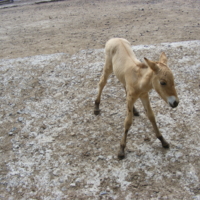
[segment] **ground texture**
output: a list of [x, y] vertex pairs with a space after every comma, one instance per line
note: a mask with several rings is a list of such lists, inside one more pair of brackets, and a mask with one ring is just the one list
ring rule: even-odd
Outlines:
[[16, 0], [14, 4], [1, 5], [0, 10], [1, 17], [0, 22], [0, 52], [1, 50], [0, 58], [12, 58], [36, 55], [58, 53], [68, 53], [73, 54], [82, 49], [94, 48], [93, 49], [103, 48], [107, 40], [113, 37], [120, 37], [125, 38], [130, 41], [132, 45], [149, 44], [155, 44], [163, 42], [172, 42], [193, 40], [200, 39], [199, 31], [200, 27], [199, 17], [200, 13], [200, 4], [198, 0], [178, 0], [174, 1], [170, 0], [142, 0], [144, 1], [131, 0], [71, 0], [49, 3], [44, 3], [31, 0]]
[[[200, 149], [199, 145], [200, 139], [199, 133], [200, 103], [199, 91], [200, 73], [200, 42], [198, 18], [200, 4], [196, 1], [150, 1], [135, 1], [66, 1], [36, 4], [32, 1], [17, 1], [12, 4], [1, 5], [0, 10], [1, 16], [0, 39], [1, 44], [0, 77], [0, 171], [0, 199], [128, 199], [200, 199]], [[169, 58], [169, 65], [174, 73], [176, 86], [180, 100], [180, 104], [176, 109], [172, 109], [162, 101], [154, 91], [150, 92], [152, 106], [161, 131], [171, 146], [168, 150], [162, 148], [160, 143], [155, 137], [151, 126], [139, 101], [135, 104], [141, 114], [134, 121], [129, 133], [125, 159], [120, 162], [117, 158], [117, 153], [121, 136], [123, 132], [123, 124], [125, 116], [125, 94], [123, 88], [116, 78], [112, 75], [103, 93], [100, 116], [93, 116], [93, 105], [97, 90], [97, 86], [104, 63], [104, 52], [103, 47], [106, 40], [114, 36], [125, 37], [134, 45], [133, 50], [141, 62], [144, 56], [153, 60], [157, 60], [161, 52], [165, 51]]]

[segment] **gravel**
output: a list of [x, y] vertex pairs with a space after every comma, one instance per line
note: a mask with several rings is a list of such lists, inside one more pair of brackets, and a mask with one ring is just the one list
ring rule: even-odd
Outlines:
[[200, 199], [200, 170], [199, 166], [200, 146], [199, 126], [200, 104], [199, 90], [200, 72], [200, 41], [190, 41], [186, 42], [170, 43], [146, 46], [142, 45], [132, 47], [140, 61], [145, 57], [156, 61], [163, 50], [169, 57], [169, 64], [174, 74], [180, 102], [178, 108], [172, 109], [162, 101], [154, 91], [150, 92], [151, 102], [160, 130], [171, 146], [169, 150], [163, 149], [158, 141], [139, 101], [135, 104], [141, 115], [135, 119], [129, 133], [125, 159], [120, 162], [117, 158], [117, 153], [122, 132], [125, 115], [125, 93], [119, 81], [112, 75], [102, 95], [101, 112], [100, 116], [93, 116], [93, 105], [97, 90], [97, 86], [104, 63], [104, 49], [93, 49], [83, 50], [71, 56], [64, 53], [45, 55], [13, 59], [0, 59], [0, 122], [1, 126], [0, 141], [1, 149], [0, 198], [5, 199], [43, 199], [47, 200], [56, 199], [132, 199]]

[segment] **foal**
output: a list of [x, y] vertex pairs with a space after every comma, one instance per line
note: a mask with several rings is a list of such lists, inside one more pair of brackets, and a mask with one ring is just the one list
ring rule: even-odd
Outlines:
[[150, 105], [148, 93], [153, 87], [162, 99], [166, 102], [173, 108], [177, 107], [179, 102], [175, 88], [173, 75], [171, 71], [167, 65], [167, 58], [165, 54], [166, 53], [162, 53], [158, 62], [154, 62], [149, 60], [145, 57], [146, 64], [140, 62], [136, 57], [131, 48], [130, 44], [127, 40], [120, 38], [113, 38], [106, 43], [105, 50], [106, 55], [104, 69], [99, 84], [99, 88], [97, 97], [95, 103], [94, 114], [97, 115], [100, 113], [99, 107], [101, 95], [103, 89], [106, 84], [109, 75], [113, 72], [119, 80], [123, 85], [125, 89], [126, 93], [127, 109], [127, 113], [124, 124], [124, 134], [121, 140], [119, 153], [118, 154], [118, 159], [122, 159], [126, 156], [124, 150], [126, 146], [126, 140], [129, 129], [132, 123], [133, 115], [139, 115], [134, 105], [137, 99], [140, 98], [149, 119], [153, 126], [156, 136], [161, 142], [164, 148], [169, 148], [169, 145], [159, 131], [156, 122], [153, 112]]

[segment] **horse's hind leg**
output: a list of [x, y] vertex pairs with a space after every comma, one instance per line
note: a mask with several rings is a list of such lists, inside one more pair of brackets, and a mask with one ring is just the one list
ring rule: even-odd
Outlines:
[[103, 71], [103, 73], [100, 79], [98, 86], [98, 92], [97, 97], [95, 101], [94, 114], [97, 115], [100, 113], [99, 105], [100, 103], [102, 91], [107, 82], [107, 80], [109, 77], [109, 76], [112, 72], [112, 64], [111, 59], [107, 56], [106, 55], [106, 59]]

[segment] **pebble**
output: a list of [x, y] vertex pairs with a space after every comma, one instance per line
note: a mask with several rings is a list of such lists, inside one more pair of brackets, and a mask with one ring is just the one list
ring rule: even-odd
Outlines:
[[25, 119], [23, 117], [19, 117], [18, 120], [20, 122], [21, 122]]
[[41, 127], [42, 129], [46, 129], [47, 127], [44, 123]]
[[66, 185], [65, 187], [64, 185], [61, 189], [62, 191], [66, 191], [67, 189]]
[[11, 136], [16, 133], [17, 129], [15, 126], [14, 128], [12, 128], [8, 134], [9, 135]]
[[53, 175], [56, 176], [58, 176], [60, 174], [60, 170], [58, 169], [57, 169], [53, 171]]
[[17, 114], [22, 114], [23, 112], [23, 110], [19, 110], [18, 109]]
[[62, 93], [58, 93], [54, 95], [54, 98], [61, 98], [62, 97]]
[[13, 132], [9, 132], [8, 135], [12, 136], [14, 133]]
[[75, 187], [76, 185], [76, 183], [72, 183], [71, 182], [70, 187]]
[[73, 132], [69, 134], [72, 136], [75, 136], [75, 133]]
[[100, 191], [100, 196], [105, 195], [108, 193], [106, 191], [102, 191], [101, 193]]
[[98, 156], [98, 159], [104, 160], [107, 159], [103, 156], [102, 155]]
[[113, 159], [113, 156], [108, 156], [107, 159], [109, 160]]

